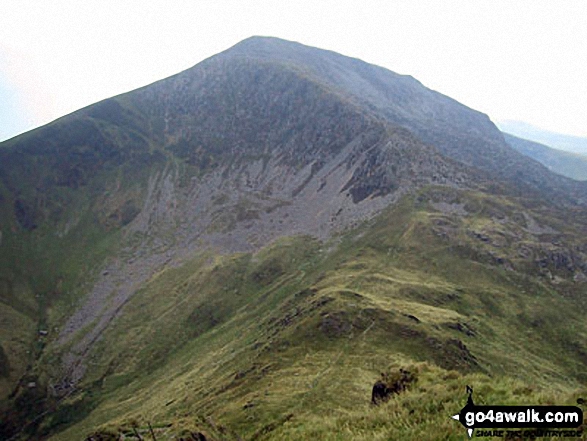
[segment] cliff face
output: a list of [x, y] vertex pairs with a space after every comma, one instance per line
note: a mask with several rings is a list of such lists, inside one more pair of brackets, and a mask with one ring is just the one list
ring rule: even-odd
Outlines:
[[523, 192], [534, 191], [565, 199], [570, 195], [572, 200], [585, 202], [586, 186], [554, 175], [536, 161], [529, 161], [506, 143], [501, 133], [486, 115], [469, 108], [448, 97], [427, 88], [414, 78], [396, 74], [386, 69], [337, 54], [277, 39], [251, 38], [240, 43], [217, 57], [234, 58], [240, 57], [258, 60], [268, 60], [286, 66], [293, 66], [361, 108], [386, 121], [406, 128], [426, 144], [433, 145], [444, 155], [480, 169], [488, 171], [500, 179], [522, 187]]

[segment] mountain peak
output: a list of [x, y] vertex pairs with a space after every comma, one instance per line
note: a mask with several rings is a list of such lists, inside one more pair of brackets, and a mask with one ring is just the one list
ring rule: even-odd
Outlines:
[[254, 35], [249, 37], [242, 40], [233, 46], [233, 48], [240, 47], [260, 47], [264, 46], [266, 47], [291, 46], [297, 46], [310, 47], [298, 42], [281, 38], [270, 36]]
[[331, 52], [326, 50], [315, 48], [295, 41], [269, 36], [251, 36], [239, 42], [227, 50], [226, 52], [237, 52], [253, 54], [267, 54], [285, 51], [291, 52], [294, 51], [315, 52]]
[[294, 65], [312, 70], [318, 76], [328, 74], [328, 69], [333, 67], [338, 70], [350, 70], [359, 71], [365, 74], [369, 72], [378, 72], [411, 81], [420, 84], [417, 80], [408, 75], [401, 75], [379, 66], [373, 65], [357, 58], [344, 55], [334, 51], [318, 48], [294, 41], [274, 37], [258, 36], [252, 36], [238, 43], [219, 55], [228, 56], [245, 56]]

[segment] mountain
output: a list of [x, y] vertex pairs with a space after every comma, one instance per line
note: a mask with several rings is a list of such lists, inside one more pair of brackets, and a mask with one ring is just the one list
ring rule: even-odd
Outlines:
[[504, 132], [505, 141], [512, 147], [521, 153], [539, 162], [544, 165], [550, 170], [560, 175], [574, 179], [583, 181], [587, 180], [587, 156], [567, 152], [551, 148], [545, 145], [519, 138]]
[[[510, 147], [488, 117], [424, 87], [417, 80], [341, 55], [274, 38], [253, 37], [181, 73], [135, 91], [99, 102], [0, 145], [0, 363], [1, 435], [14, 439], [115, 439], [156, 433], [157, 438], [256, 439], [326, 438], [346, 434], [353, 439], [420, 439], [431, 430], [455, 438], [457, 431], [449, 417], [461, 408], [465, 384], [480, 385], [481, 400], [574, 402], [584, 388], [587, 326], [581, 314], [587, 282], [587, 184], [559, 176]], [[373, 383], [398, 376], [407, 391], [379, 408], [370, 405]]]
[[587, 140], [586, 138], [562, 134], [545, 130], [520, 121], [508, 121], [500, 121], [497, 126], [503, 131], [518, 137], [540, 143], [556, 149], [587, 156]]

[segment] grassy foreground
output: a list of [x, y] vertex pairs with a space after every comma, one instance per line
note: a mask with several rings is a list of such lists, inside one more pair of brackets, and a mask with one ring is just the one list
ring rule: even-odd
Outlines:
[[[532, 222], [553, 230], [564, 221], [542, 208], [526, 206], [522, 216], [517, 205], [505, 198], [441, 189], [429, 189], [404, 200], [361, 227], [324, 243], [308, 237], [284, 238], [254, 254], [220, 256], [206, 250], [181, 267], [168, 268], [155, 275], [124, 307], [121, 315], [104, 334], [86, 360], [87, 374], [75, 393], [59, 402], [34, 431], [34, 436], [60, 440], [80, 440], [92, 434], [100, 439], [136, 439], [136, 433], [149, 440], [151, 427], [158, 440], [186, 439], [198, 432], [213, 440], [322, 439], [329, 440], [466, 439], [464, 428], [450, 418], [466, 404], [465, 385], [474, 387], [476, 404], [573, 404], [586, 394], [584, 369], [587, 331], [580, 307], [585, 286], [554, 265], [546, 269], [532, 264], [550, 245], [530, 227]], [[371, 405], [371, 389], [382, 373], [394, 373], [402, 367], [418, 378], [403, 392], [380, 406]], [[566, 225], [566, 244], [579, 242], [582, 224]], [[50, 346], [42, 358], [49, 364], [58, 359], [60, 352]], [[522, 245], [531, 258], [519, 255]]]

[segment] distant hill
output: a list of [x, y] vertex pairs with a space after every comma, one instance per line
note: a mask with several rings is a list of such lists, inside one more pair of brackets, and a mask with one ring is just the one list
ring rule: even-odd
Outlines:
[[580, 154], [587, 155], [587, 138], [580, 137], [562, 134], [541, 129], [526, 123], [518, 121], [503, 121], [496, 124], [502, 131], [519, 137], [546, 145], [556, 149]]
[[504, 132], [505, 139], [508, 144], [519, 152], [541, 163], [554, 172], [567, 177], [577, 180], [587, 180], [587, 156], [560, 150], [549, 147], [545, 145], [514, 136]]

